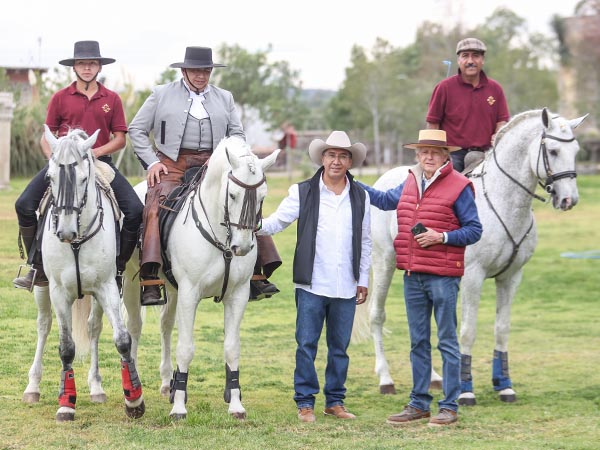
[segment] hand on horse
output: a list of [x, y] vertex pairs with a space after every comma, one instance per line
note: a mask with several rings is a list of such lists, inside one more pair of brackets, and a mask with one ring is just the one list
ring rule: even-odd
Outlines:
[[358, 305], [362, 304], [366, 301], [368, 292], [368, 288], [366, 287], [361, 286], [357, 286], [356, 303]]
[[161, 170], [164, 174], [168, 174], [168, 170], [166, 166], [160, 162], [158, 162], [148, 169], [147, 178], [147, 183], [149, 187], [154, 187], [155, 183], [160, 184], [160, 174]]
[[431, 229], [427, 229], [427, 231], [416, 236], [415, 235], [415, 239], [421, 247], [426, 248], [433, 245], [443, 244], [443, 233], [441, 233]]

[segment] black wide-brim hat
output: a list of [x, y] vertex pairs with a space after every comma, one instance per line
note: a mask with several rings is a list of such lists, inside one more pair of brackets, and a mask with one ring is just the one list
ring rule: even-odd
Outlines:
[[73, 57], [59, 61], [59, 64], [66, 66], [74, 66], [75, 60], [99, 60], [100, 64], [103, 65], [114, 63], [116, 60], [112, 58], [105, 58], [100, 55], [99, 43], [96, 41], [79, 41], [74, 43], [74, 50]]
[[214, 63], [212, 59], [212, 49], [205, 47], [187, 47], [184, 60], [185, 61], [171, 64], [170, 67], [175, 68], [188, 68], [192, 69], [199, 68], [226, 67], [226, 65]]

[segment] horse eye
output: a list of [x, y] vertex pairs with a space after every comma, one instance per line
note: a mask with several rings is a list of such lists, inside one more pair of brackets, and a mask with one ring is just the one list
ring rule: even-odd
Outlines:
[[556, 150], [550, 150], [549, 152], [551, 156], [556, 157], [558, 155], [558, 151]]
[[229, 193], [229, 196], [231, 200], [235, 200], [235, 195], [233, 193]]

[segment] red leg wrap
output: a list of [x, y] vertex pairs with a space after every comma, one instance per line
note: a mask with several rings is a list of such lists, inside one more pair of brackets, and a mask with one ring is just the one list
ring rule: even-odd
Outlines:
[[58, 398], [59, 400], [59, 405], [62, 407], [67, 407], [75, 409], [76, 399], [77, 395], [76, 393], [76, 389], [74, 373], [73, 369], [66, 371], [62, 371], [61, 376], [61, 380], [59, 394]]
[[125, 397], [128, 401], [134, 401], [140, 398], [142, 394], [142, 386], [138, 376], [134, 361], [129, 362], [121, 361], [122, 384]]

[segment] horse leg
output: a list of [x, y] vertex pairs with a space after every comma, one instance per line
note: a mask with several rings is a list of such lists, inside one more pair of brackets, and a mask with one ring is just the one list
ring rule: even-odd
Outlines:
[[117, 286], [112, 275], [111, 281], [103, 285], [103, 287], [98, 289], [94, 296], [100, 303], [113, 329], [113, 340], [118, 351], [121, 356], [121, 372], [122, 384], [125, 401], [125, 412], [128, 417], [137, 419], [143, 416], [145, 412], [145, 404], [143, 396], [142, 387], [137, 371], [135, 362], [131, 356], [131, 337], [123, 323], [120, 307], [120, 298]]
[[131, 263], [129, 263], [123, 277], [123, 306], [126, 312], [126, 326], [131, 338], [131, 359], [137, 360], [137, 354], [143, 326], [142, 309], [139, 300], [139, 285], [131, 279], [135, 276], [134, 270], [130, 270]]
[[189, 367], [194, 355], [195, 350], [193, 336], [195, 318], [199, 301], [199, 295], [198, 288], [186, 279], [179, 282], [179, 292], [178, 305], [176, 309], [178, 328], [178, 339], [176, 353], [177, 368], [173, 375], [170, 391], [170, 401], [173, 405], [170, 415], [171, 419], [178, 420], [187, 418], [187, 410], [185, 405], [187, 401], [187, 383]]
[[458, 399], [459, 405], [468, 406], [473, 406], [477, 403], [473, 388], [471, 365], [471, 360], [472, 350], [476, 336], [476, 329], [478, 310], [481, 291], [485, 277], [484, 273], [475, 267], [471, 267], [466, 271], [461, 283], [461, 297], [462, 317], [460, 333], [461, 361], [461, 393]]
[[[246, 419], [246, 411], [241, 402], [241, 389], [239, 383], [240, 330], [241, 323], [247, 303], [248, 296], [247, 289], [241, 288], [230, 297], [224, 301], [224, 353], [226, 364], [226, 384], [224, 392], [224, 398], [225, 402], [229, 403], [228, 413], [235, 418], [242, 420]], [[245, 292], [245, 295], [241, 295], [240, 292]]]
[[510, 329], [510, 315], [512, 300], [521, 281], [522, 275], [522, 270], [519, 271], [507, 279], [496, 280], [497, 308], [495, 326], [495, 334], [496, 346], [494, 352], [492, 378], [494, 390], [498, 392], [500, 400], [506, 402], [516, 402], [516, 394], [512, 387], [512, 382], [509, 375], [508, 354], [508, 341]]
[[68, 294], [61, 289], [55, 288], [51, 298], [56, 314], [57, 321], [59, 329], [59, 353], [62, 364], [61, 380], [58, 394], [59, 408], [56, 414], [56, 422], [73, 421], [75, 417], [75, 408], [77, 396], [74, 372], [72, 367], [72, 363], [75, 357], [75, 344], [72, 338], [72, 316], [71, 311], [72, 301], [66, 300]]
[[170, 395], [170, 382], [173, 371], [171, 352], [172, 344], [172, 333], [175, 325], [177, 301], [177, 291], [168, 286], [168, 295], [169, 301], [165, 305], [161, 307], [160, 323], [161, 329], [161, 361], [159, 371], [160, 371], [161, 383], [160, 392], [162, 396]]
[[26, 403], [37, 403], [40, 399], [40, 385], [43, 369], [43, 352], [52, 324], [52, 311], [50, 299], [48, 293], [48, 287], [34, 287], [34, 297], [38, 308], [37, 323], [37, 344], [34, 359], [31, 367], [29, 371], [29, 379], [28, 384], [23, 394], [22, 401]]
[[[94, 299], [91, 304], [91, 310], [87, 322], [90, 347], [90, 366], [88, 374], [88, 384], [90, 391], [90, 398], [93, 403], [106, 403], [107, 397], [101, 385], [102, 380], [99, 369], [99, 339], [103, 326], [102, 320], [103, 312], [101, 307], [98, 302]], [[75, 306], [84, 299], [76, 301]]]
[[386, 255], [384, 250], [377, 251], [374, 247], [373, 258], [373, 266], [379, 268], [372, 272], [373, 281], [371, 291], [369, 297], [369, 318], [371, 335], [373, 339], [376, 359], [375, 368], [375, 372], [379, 377], [379, 389], [381, 394], [396, 394], [394, 383], [389, 370], [389, 366], [385, 356], [383, 340], [384, 329], [383, 327], [386, 319], [385, 304], [395, 268], [395, 258], [393, 252]]

